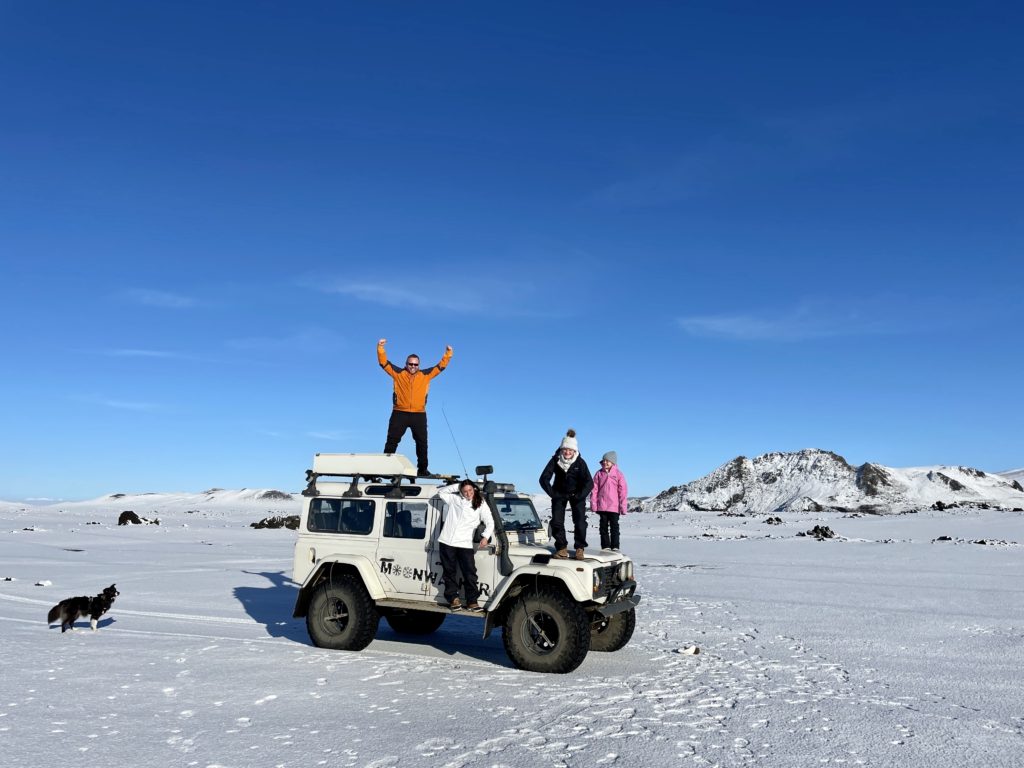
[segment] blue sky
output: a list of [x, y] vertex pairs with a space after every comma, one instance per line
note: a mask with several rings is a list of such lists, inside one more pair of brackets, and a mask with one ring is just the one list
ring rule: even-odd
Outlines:
[[502, 476], [529, 490], [567, 427], [574, 427], [590, 465], [614, 448], [636, 494], [650, 494], [703, 475], [737, 455], [815, 447], [894, 466], [951, 463], [998, 471], [1024, 466], [1020, 360], [1024, 53], [1019, 41], [1021, 14], [1013, 4], [731, 3], [444, 3], [5, 3], [0, 10], [0, 251], [4, 364], [0, 384], [0, 498], [87, 498], [106, 493], [253, 487], [299, 488], [313, 453], [380, 451], [390, 410], [390, 381], [375, 364], [375, 341], [387, 336], [393, 360], [415, 351], [432, 364], [451, 343], [456, 357], [430, 391], [431, 467], [438, 472], [493, 462]]

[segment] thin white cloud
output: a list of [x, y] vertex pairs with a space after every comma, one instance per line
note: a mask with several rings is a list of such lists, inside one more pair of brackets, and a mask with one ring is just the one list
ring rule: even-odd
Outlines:
[[339, 441], [347, 439], [351, 436], [351, 433], [346, 431], [311, 431], [306, 433], [307, 437], [321, 440], [332, 441]]
[[88, 394], [86, 395], [68, 395], [69, 399], [86, 404], [106, 408], [139, 412], [167, 411], [167, 405], [148, 401], [128, 400], [107, 397], [100, 395]]
[[677, 322], [682, 329], [692, 336], [725, 338], [741, 340], [770, 340], [808, 338], [811, 328], [801, 326], [792, 319], [772, 319], [747, 315], [706, 315], [679, 318]]
[[161, 405], [155, 403], [138, 401], [128, 401], [112, 399], [101, 399], [95, 402], [112, 409], [146, 412], [156, 411], [164, 409]]
[[798, 341], [846, 336], [900, 334], [937, 326], [935, 318], [914, 307], [907, 300], [889, 297], [867, 299], [859, 302], [827, 302], [820, 300], [804, 302], [792, 309], [772, 312], [752, 313], [729, 313], [680, 317], [676, 321], [679, 327], [691, 336], [746, 341]]
[[383, 280], [348, 280], [340, 279], [325, 282], [306, 279], [300, 283], [305, 287], [331, 294], [346, 296], [356, 300], [383, 306], [428, 312], [453, 313], [465, 315], [484, 314], [505, 317], [561, 317], [567, 314], [563, 307], [545, 298], [534, 284], [491, 277], [478, 277], [461, 273], [447, 279]]
[[295, 433], [262, 427], [257, 427], [252, 430], [255, 434], [270, 438], [284, 440], [291, 440], [299, 437], [304, 438], [310, 438], [322, 441], [326, 441], [337, 442], [347, 440], [351, 438], [352, 433], [346, 430], [324, 431], [309, 431], [302, 433]]
[[668, 206], [700, 196], [720, 194], [733, 188], [764, 184], [780, 178], [791, 178], [809, 171], [846, 165], [856, 160], [865, 142], [880, 134], [892, 135], [893, 129], [911, 135], [922, 128], [931, 130], [936, 123], [959, 119], [948, 103], [929, 95], [909, 95], [897, 101], [839, 102], [818, 106], [813, 109], [764, 114], [752, 114], [744, 121], [738, 121], [725, 132], [689, 142], [676, 151], [648, 158], [590, 195], [587, 203], [622, 209]]
[[484, 301], [479, 291], [459, 290], [455, 279], [442, 283], [426, 284], [418, 280], [413, 288], [396, 285], [394, 279], [384, 282], [337, 282], [326, 286], [322, 289], [327, 292], [345, 295], [364, 301], [394, 307], [408, 307], [462, 313], [475, 313], [484, 310]]
[[190, 297], [165, 291], [148, 289], [129, 289], [124, 292], [125, 298], [132, 302], [146, 306], [175, 309], [189, 308], [197, 305], [196, 300]]
[[233, 350], [264, 353], [279, 352], [292, 352], [296, 353], [335, 350], [344, 346], [344, 339], [332, 331], [318, 327], [311, 327], [283, 336], [257, 336], [236, 338], [225, 341], [225, 346]]
[[193, 356], [182, 353], [160, 350], [122, 348], [120, 349], [112, 349], [102, 350], [101, 354], [112, 357], [129, 357], [163, 359], [197, 359]]

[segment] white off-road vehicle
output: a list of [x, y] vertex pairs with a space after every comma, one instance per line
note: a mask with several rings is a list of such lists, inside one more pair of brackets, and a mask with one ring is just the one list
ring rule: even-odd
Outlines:
[[[398, 454], [316, 454], [307, 484], [294, 555], [293, 578], [300, 587], [293, 616], [305, 618], [311, 640], [318, 647], [358, 651], [373, 641], [381, 615], [396, 632], [421, 636], [436, 631], [452, 611], [445, 604], [438, 541], [446, 506], [436, 493], [458, 476], [420, 478], [407, 458]], [[460, 613], [483, 621], [483, 638], [500, 625], [507, 654], [516, 666], [529, 671], [567, 673], [580, 666], [588, 651], [617, 651], [626, 645], [635, 629], [635, 607], [639, 603], [632, 560], [618, 552], [587, 550], [583, 560], [554, 558], [548, 537], [529, 496], [487, 479], [492, 467], [476, 467], [496, 528], [490, 547], [475, 551], [482, 613]]]

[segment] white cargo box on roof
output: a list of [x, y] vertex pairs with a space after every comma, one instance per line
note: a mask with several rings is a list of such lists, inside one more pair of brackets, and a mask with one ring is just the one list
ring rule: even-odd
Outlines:
[[358, 454], [316, 453], [314, 457], [312, 471], [319, 475], [355, 476], [359, 475], [376, 476], [393, 476], [397, 475], [414, 478], [417, 474], [416, 467], [402, 454]]

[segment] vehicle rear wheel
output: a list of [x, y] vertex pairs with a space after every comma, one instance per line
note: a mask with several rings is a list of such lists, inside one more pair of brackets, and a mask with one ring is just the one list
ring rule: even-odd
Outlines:
[[356, 651], [364, 649], [374, 639], [379, 621], [379, 614], [373, 601], [360, 580], [354, 575], [345, 575], [323, 581], [316, 589], [309, 604], [306, 623], [310, 638], [317, 647]]
[[636, 621], [635, 608], [606, 617], [601, 616], [598, 620], [591, 625], [590, 640], [590, 649], [599, 652], [612, 652], [620, 650], [629, 642], [635, 629]]
[[386, 614], [385, 618], [390, 627], [397, 633], [413, 635], [427, 635], [436, 631], [444, 621], [446, 614], [442, 613], [423, 611], [409, 611]]
[[508, 656], [518, 668], [530, 671], [552, 673], [568, 673], [577, 668], [584, 660], [590, 647], [590, 621], [584, 609], [566, 593], [551, 589], [543, 589], [523, 596], [512, 606], [503, 627], [503, 642]]

